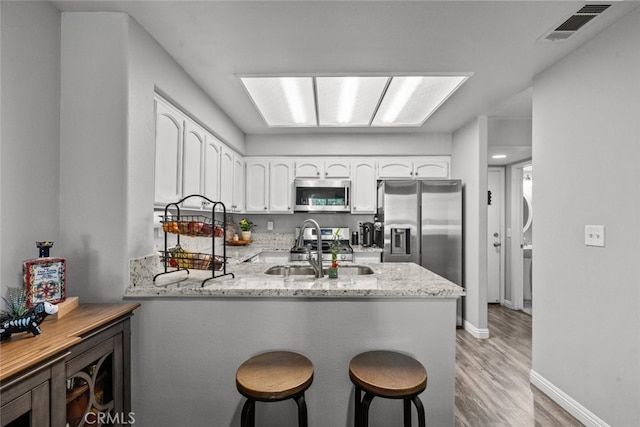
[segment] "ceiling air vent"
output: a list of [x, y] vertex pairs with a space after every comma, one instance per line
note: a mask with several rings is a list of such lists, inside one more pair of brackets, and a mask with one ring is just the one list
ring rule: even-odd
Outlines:
[[557, 41], [565, 40], [575, 34], [578, 30], [598, 16], [611, 6], [611, 4], [588, 4], [583, 7], [543, 37], [544, 40]]

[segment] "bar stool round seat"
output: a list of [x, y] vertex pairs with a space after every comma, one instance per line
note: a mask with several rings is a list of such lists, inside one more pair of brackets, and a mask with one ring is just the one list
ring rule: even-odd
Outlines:
[[[425, 427], [425, 411], [418, 395], [426, 389], [427, 383], [427, 372], [423, 365], [415, 359], [407, 355], [395, 351], [378, 350], [359, 354], [352, 359], [349, 366], [349, 376], [356, 388], [355, 399], [355, 427], [368, 427], [368, 412], [370, 404], [374, 397], [380, 397], [394, 399], [402, 399], [404, 403], [404, 427], [411, 427], [411, 402], [413, 402], [417, 410], [419, 426]], [[361, 392], [365, 393], [363, 398]]]
[[270, 351], [253, 356], [244, 362], [238, 369], [236, 375], [236, 385], [239, 392], [247, 399], [242, 409], [241, 422], [242, 427], [255, 426], [255, 401], [271, 402], [294, 399], [298, 407], [298, 423], [300, 427], [307, 427], [307, 412], [304, 393], [310, 386], [313, 380], [314, 370], [312, 362], [306, 357], [298, 353], [287, 351]]

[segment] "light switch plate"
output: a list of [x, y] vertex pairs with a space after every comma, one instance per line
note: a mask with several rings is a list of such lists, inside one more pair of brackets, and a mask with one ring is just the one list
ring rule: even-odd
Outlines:
[[585, 225], [585, 245], [590, 246], [605, 247], [605, 225]]

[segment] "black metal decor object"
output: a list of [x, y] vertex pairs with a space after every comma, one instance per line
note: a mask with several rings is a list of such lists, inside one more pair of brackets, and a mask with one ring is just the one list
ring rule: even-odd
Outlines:
[[[225, 230], [226, 206], [221, 202], [212, 200], [204, 196], [195, 194], [187, 196], [176, 202], [166, 204], [162, 221], [164, 234], [164, 249], [162, 253], [163, 271], [153, 277], [154, 282], [159, 276], [180, 271], [186, 271], [189, 275], [189, 269], [201, 269], [205, 266], [212, 271], [212, 276], [202, 281], [201, 286], [202, 288], [208, 280], [229, 275], [234, 278], [234, 273], [227, 273], [227, 264]], [[212, 242], [212, 255], [186, 252], [180, 246], [181, 235], [206, 237], [211, 236]], [[212, 205], [210, 218], [204, 215], [182, 215], [180, 211], [180, 205], [186, 200], [194, 197], [199, 197], [205, 202]], [[223, 255], [218, 257], [215, 252], [215, 237], [223, 237]], [[171, 250], [168, 246], [168, 234], [176, 234], [176, 246]], [[216, 213], [221, 214], [223, 219], [221, 221], [216, 219]], [[218, 270], [222, 270], [221, 274], [215, 274]], [[175, 211], [175, 215], [170, 214]], [[221, 268], [216, 267], [221, 264]]]

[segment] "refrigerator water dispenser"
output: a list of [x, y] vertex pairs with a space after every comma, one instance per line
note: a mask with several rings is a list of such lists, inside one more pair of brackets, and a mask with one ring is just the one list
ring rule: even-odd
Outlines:
[[410, 244], [410, 228], [391, 228], [391, 254], [398, 255], [407, 255], [411, 253]]

